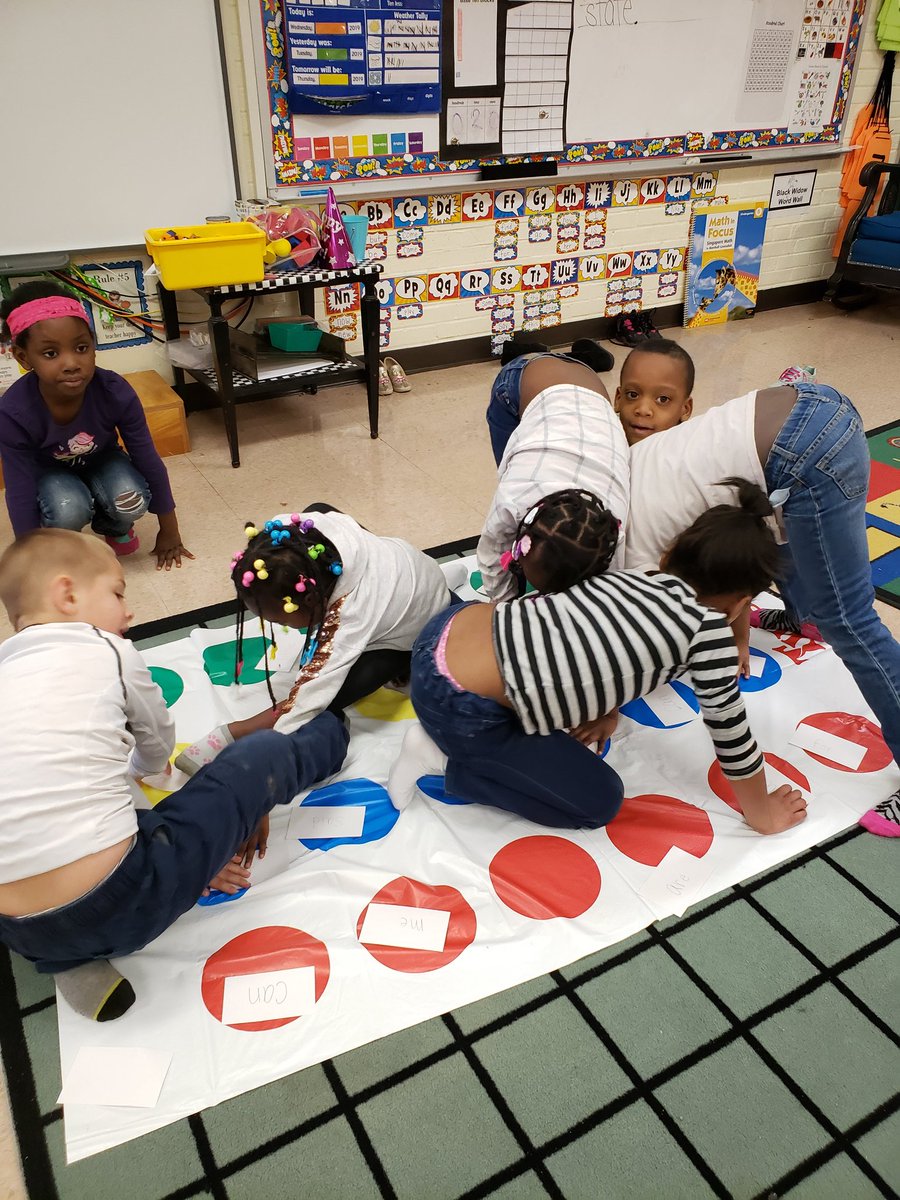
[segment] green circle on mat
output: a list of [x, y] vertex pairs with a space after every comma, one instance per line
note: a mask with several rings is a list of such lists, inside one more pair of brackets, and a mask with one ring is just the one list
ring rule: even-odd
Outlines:
[[[203, 652], [203, 665], [206, 673], [214, 685], [228, 687], [234, 683], [236, 640], [232, 640], [207, 647]], [[265, 672], [257, 667], [270, 644], [269, 640], [262, 637], [243, 638], [243, 655], [244, 663], [240, 680], [241, 684], [253, 684], [266, 680]]]
[[474, 570], [470, 576], [470, 586], [476, 591], [483, 589], [483, 578], [482, 573], [478, 570]]
[[151, 677], [161, 690], [167, 707], [172, 707], [179, 699], [184, 691], [184, 681], [178, 673], [170, 669], [156, 666], [150, 666], [149, 670]]

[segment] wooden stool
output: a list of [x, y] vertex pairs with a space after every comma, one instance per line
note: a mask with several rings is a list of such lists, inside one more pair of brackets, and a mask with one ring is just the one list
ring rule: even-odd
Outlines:
[[161, 458], [190, 452], [190, 440], [186, 422], [183, 401], [156, 371], [142, 371], [124, 375], [125, 379], [134, 389], [140, 400], [146, 416], [150, 433], [155, 446]]

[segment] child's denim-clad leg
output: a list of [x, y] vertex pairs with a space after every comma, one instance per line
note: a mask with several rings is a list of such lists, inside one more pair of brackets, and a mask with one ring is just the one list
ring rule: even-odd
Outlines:
[[797, 383], [797, 402], [773, 445], [764, 471], [769, 492], [789, 491], [782, 510], [794, 572], [783, 587], [788, 605], [804, 620], [814, 621], [851, 673], [882, 727], [883, 735], [896, 761], [900, 763], [900, 646], [876, 614], [865, 521], [870, 465], [867, 443], [859, 415], [849, 399], [828, 386]]
[[494, 382], [486, 415], [495, 462], [499, 466], [508, 441], [520, 422], [519, 404], [522, 373], [530, 363], [541, 358], [554, 358], [566, 362], [578, 362], [569, 355], [550, 353], [528, 353], [515, 358], [500, 370]]
[[0, 941], [35, 963], [39, 971], [55, 973], [91, 960], [127, 955], [144, 947], [193, 906], [206, 886], [276, 804], [287, 804], [300, 792], [339, 770], [347, 751], [348, 733], [338, 717], [326, 712], [290, 735], [265, 730], [236, 741], [180, 789], [151, 810], [139, 810], [135, 846], [107, 879], [75, 902], [43, 914], [22, 918], [0, 917]]
[[513, 710], [470, 692], [459, 692], [435, 665], [434, 649], [447, 622], [464, 604], [437, 615], [425, 627], [412, 652], [411, 700], [423, 728], [449, 759], [445, 777], [445, 790], [459, 799], [500, 808], [546, 826], [561, 828], [598, 828], [614, 818], [623, 800], [623, 784], [617, 774], [598, 756], [563, 731], [544, 736], [526, 734]]
[[519, 397], [522, 372], [532, 359], [528, 356], [523, 356], [513, 360], [500, 370], [494, 382], [486, 415], [495, 462], [499, 465], [509, 439], [519, 424]]
[[126, 535], [137, 520], [147, 512], [151, 497], [148, 484], [125, 453], [119, 450], [112, 450], [82, 471], [62, 468], [49, 471], [40, 480], [38, 486], [38, 501], [42, 525], [79, 531], [90, 522], [94, 531], [105, 536], [120, 537]]

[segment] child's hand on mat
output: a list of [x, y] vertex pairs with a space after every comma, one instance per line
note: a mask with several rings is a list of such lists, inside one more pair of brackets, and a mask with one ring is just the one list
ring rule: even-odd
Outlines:
[[594, 721], [587, 722], [571, 730], [571, 735], [584, 745], [589, 746], [594, 743], [598, 743], [601, 748], [616, 729], [618, 721], [618, 707]]
[[730, 780], [736, 794], [746, 821], [756, 831], [763, 834], [774, 834], [786, 831], [801, 823], [807, 817], [807, 802], [800, 791], [784, 784], [771, 792], [766, 792], [764, 783], [759, 787], [761, 773], [753, 778], [755, 785], [749, 780]]
[[250, 882], [250, 871], [243, 865], [240, 853], [237, 853], [217, 874], [203, 891], [203, 896], [208, 896], [211, 889], [232, 895], [238, 891], [249, 886]]
[[751, 677], [749, 646], [739, 647], [737, 677], [746, 679]]
[[238, 851], [236, 856], [246, 869], [249, 869], [257, 852], [260, 859], [264, 858], [266, 853], [269, 830], [269, 816], [265, 815], [262, 819], [256, 831]]

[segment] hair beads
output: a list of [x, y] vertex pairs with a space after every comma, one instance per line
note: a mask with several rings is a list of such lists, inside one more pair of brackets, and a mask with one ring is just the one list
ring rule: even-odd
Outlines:
[[[260, 528], [251, 522], [246, 523], [244, 531], [248, 541], [244, 550], [233, 556], [231, 574], [238, 596], [236, 663], [235, 677], [237, 681], [243, 662], [243, 632], [246, 609], [267, 621], [294, 618], [292, 625], [307, 628], [301, 662], [305, 665], [315, 654], [317, 632], [328, 610], [337, 580], [344, 571], [336, 546], [315, 526], [314, 520], [293, 512], [288, 520], [277, 518], [268, 521]], [[266, 679], [273, 705], [275, 701], [266, 665]]]

